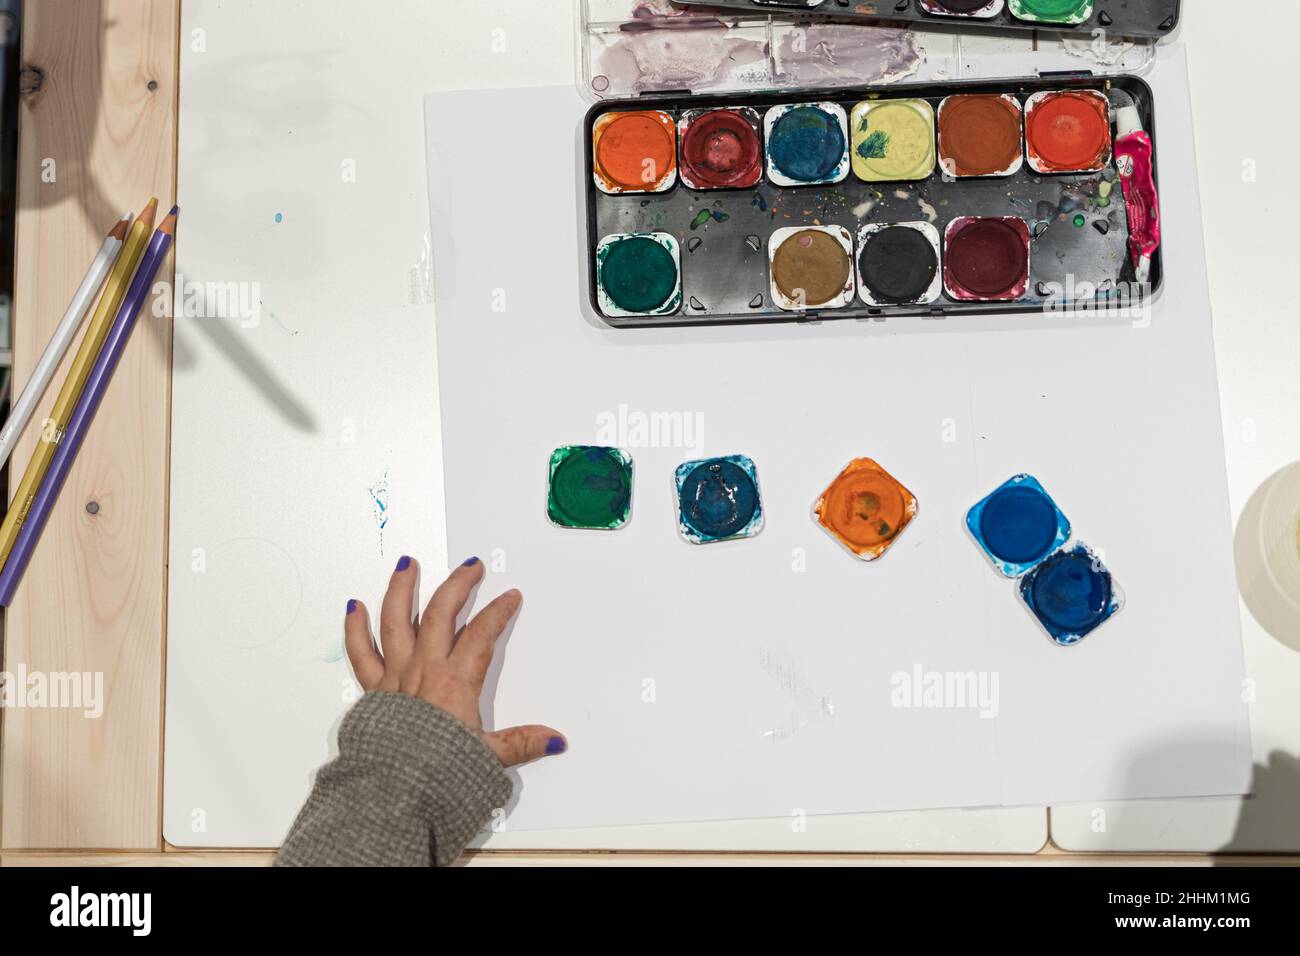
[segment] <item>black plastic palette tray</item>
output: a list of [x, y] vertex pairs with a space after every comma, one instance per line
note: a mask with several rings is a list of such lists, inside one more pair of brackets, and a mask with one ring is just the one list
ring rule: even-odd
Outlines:
[[1181, 0], [1095, 0], [1091, 14], [1079, 24], [1035, 22], [1015, 17], [1007, 1], [990, 17], [962, 16], [930, 12], [920, 0], [877, 0], [871, 3], [859, 0], [723, 0], [675, 0], [685, 5], [742, 8], [752, 12], [818, 15], [872, 21], [922, 22], [927, 26], [949, 26], [962, 29], [1041, 30], [1090, 36], [1094, 30], [1101, 29], [1122, 38], [1158, 38], [1170, 34], [1178, 24], [1181, 11]]
[[[762, 117], [770, 106], [836, 102], [850, 115], [855, 105], [869, 99], [925, 98], [936, 110], [944, 97], [956, 94], [1013, 94], [1022, 105], [1036, 92], [1071, 90], [1119, 91], [1131, 98], [1153, 143], [1153, 172], [1159, 184], [1152, 89], [1138, 76], [1044, 75], [1034, 78], [805, 90], [742, 95], [651, 94], [631, 99], [602, 101], [589, 110], [584, 121], [584, 179], [586, 191], [588, 294], [594, 313], [613, 327], [653, 327], [889, 317], [1042, 312], [1068, 298], [1077, 309], [1084, 296], [1070, 293], [1088, 282], [1097, 290], [1087, 301], [1098, 310], [1115, 303], [1117, 291], [1134, 287], [1127, 214], [1113, 159], [1098, 173], [1040, 175], [1026, 163], [1007, 177], [951, 179], [937, 165], [928, 178], [917, 182], [866, 182], [852, 173], [836, 185], [778, 186], [765, 174], [755, 188], [696, 191], [683, 185], [680, 178], [665, 192], [606, 194], [593, 180], [593, 124], [603, 113], [660, 110], [677, 120], [685, 110], [751, 107]], [[949, 223], [961, 217], [1021, 217], [1031, 230], [1029, 283], [1023, 297], [1015, 301], [958, 301], [944, 289], [935, 301], [923, 304], [870, 305], [857, 295], [843, 307], [785, 310], [773, 302], [769, 269], [769, 239], [777, 229], [802, 226], [843, 226], [855, 239], [863, 225], [929, 221], [942, 239]], [[667, 315], [612, 315], [602, 308], [598, 280], [598, 247], [605, 237], [667, 232], [677, 241], [680, 264], [680, 305]], [[1162, 284], [1162, 255], [1157, 249], [1144, 292], [1150, 298]], [[1103, 208], [1097, 202], [1103, 180], [1111, 183], [1109, 202]], [[855, 240], [853, 261], [861, 251]]]

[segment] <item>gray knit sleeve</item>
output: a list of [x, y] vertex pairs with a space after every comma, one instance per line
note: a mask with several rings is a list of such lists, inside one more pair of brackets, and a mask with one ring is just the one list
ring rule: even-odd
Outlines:
[[276, 866], [441, 866], [452, 862], [490, 817], [493, 810], [504, 806], [512, 791], [511, 782], [494, 754], [474, 732], [452, 715], [420, 699], [404, 694], [374, 691], [365, 694], [344, 717], [338, 731], [338, 756], [318, 771], [315, 784], [277, 856]]

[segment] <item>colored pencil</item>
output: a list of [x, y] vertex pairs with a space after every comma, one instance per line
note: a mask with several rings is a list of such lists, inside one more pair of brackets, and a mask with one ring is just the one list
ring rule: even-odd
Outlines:
[[131, 227], [105, 284], [104, 289], [61, 388], [26, 469], [11, 499], [11, 504], [0, 526], [0, 567], [6, 561], [87, 379], [93, 364], [126, 293], [154, 226], [158, 200], [154, 198], [149, 201]]
[[130, 221], [130, 213], [116, 223], [105, 238], [47, 345], [33, 369], [31, 377], [13, 405], [9, 416], [0, 430], [0, 465], [6, 462], [67, 350], [121, 249]]
[[154, 277], [170, 250], [175, 230], [178, 208], [174, 206], [152, 237], [130, 287], [87, 378], [84, 388], [16, 540], [9, 558], [0, 574], [0, 606], [10, 607], [22, 577], [87, 433], [126, 345], [139, 313], [149, 298]]

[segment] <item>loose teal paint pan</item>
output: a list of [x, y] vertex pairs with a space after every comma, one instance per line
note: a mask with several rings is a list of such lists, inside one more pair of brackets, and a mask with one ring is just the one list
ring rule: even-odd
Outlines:
[[678, 502], [678, 527], [684, 539], [693, 544], [703, 544], [754, 536], [762, 529], [764, 520], [756, 466], [745, 454], [720, 457], [683, 462], [675, 471], [675, 484]]

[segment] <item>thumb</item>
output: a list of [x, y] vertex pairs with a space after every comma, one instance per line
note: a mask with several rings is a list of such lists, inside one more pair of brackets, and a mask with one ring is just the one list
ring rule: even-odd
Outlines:
[[557, 755], [567, 750], [567, 740], [557, 731], [544, 725], [523, 725], [483, 734], [484, 741], [506, 768], [545, 756]]

